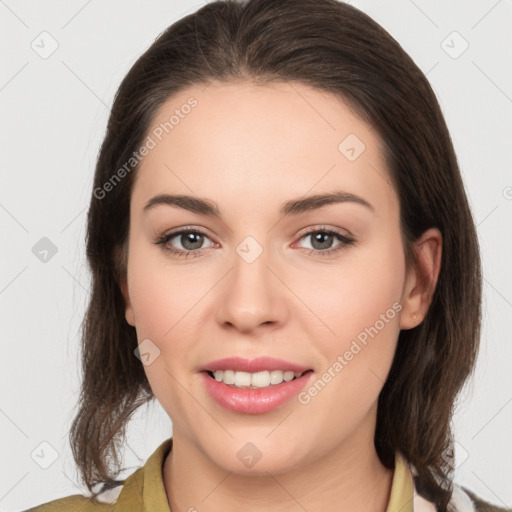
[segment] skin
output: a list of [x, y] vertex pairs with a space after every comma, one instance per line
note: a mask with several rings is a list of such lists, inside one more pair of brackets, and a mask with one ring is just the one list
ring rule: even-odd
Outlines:
[[[400, 330], [413, 328], [423, 320], [431, 301], [441, 262], [441, 235], [437, 229], [427, 230], [414, 246], [418, 264], [406, 269], [399, 223], [399, 200], [388, 178], [377, 133], [336, 97], [303, 84], [282, 83], [259, 87], [246, 82], [191, 87], [166, 101], [154, 120], [152, 129], [164, 121], [192, 95], [199, 103], [144, 159], [136, 177], [131, 200], [127, 278], [123, 285], [127, 322], [136, 328], [139, 343], [149, 337], [161, 353], [145, 370], [153, 392], [173, 423], [173, 449], [163, 465], [164, 486], [173, 512], [190, 510], [239, 511], [242, 499], [245, 511], [386, 511], [394, 472], [382, 466], [374, 447], [377, 401], [391, 366]], [[236, 355], [252, 358], [267, 355], [302, 364], [315, 370], [314, 382], [346, 352], [357, 335], [373, 324], [396, 302], [403, 307], [353, 359], [306, 405], [293, 399], [272, 412], [256, 415], [229, 412], [216, 403], [201, 384], [199, 366], [218, 358]], [[287, 200], [340, 189], [361, 196], [374, 206], [374, 212], [357, 203], [338, 203], [290, 217], [279, 218], [279, 207]], [[158, 237], [182, 226], [192, 226], [207, 233], [197, 257], [176, 257], [154, 243]], [[142, 213], [148, 199], [161, 193], [196, 195], [216, 202], [223, 216], [220, 220], [165, 204]], [[319, 254], [342, 244], [336, 237], [322, 246], [305, 232], [328, 226], [357, 241], [327, 256]], [[351, 162], [337, 148], [348, 134], [355, 134], [365, 145], [365, 150]], [[247, 236], [252, 236], [264, 250], [250, 265], [235, 250]], [[255, 444], [263, 456], [253, 467], [245, 467], [236, 454], [247, 442]], [[199, 251], [179, 235], [166, 244], [180, 250]]]

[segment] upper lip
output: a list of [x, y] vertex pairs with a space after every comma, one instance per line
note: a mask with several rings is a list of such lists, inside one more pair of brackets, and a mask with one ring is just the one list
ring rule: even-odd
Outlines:
[[260, 357], [253, 359], [246, 359], [238, 356], [220, 359], [210, 362], [201, 367], [199, 371], [208, 371], [225, 370], [242, 371], [252, 373], [264, 371], [272, 371], [276, 370], [289, 371], [296, 373], [302, 373], [312, 369], [302, 365], [271, 357]]

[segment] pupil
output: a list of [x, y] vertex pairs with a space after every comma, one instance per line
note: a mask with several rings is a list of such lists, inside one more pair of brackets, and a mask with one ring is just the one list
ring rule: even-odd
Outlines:
[[[189, 233], [187, 234], [182, 236], [182, 243], [185, 248], [190, 250], [200, 248], [202, 245], [202, 235], [197, 233]], [[196, 238], [196, 240], [194, 243], [194, 238]], [[185, 243], [183, 243], [184, 240]]]
[[[320, 242], [320, 247], [316, 247], [314, 248], [326, 249], [324, 248], [329, 248], [330, 244], [330, 243], [325, 243], [325, 238], [329, 242], [333, 241], [331, 239], [333, 235], [332, 235], [328, 233], [323, 233], [319, 232], [313, 238], [314, 242], [313, 245], [314, 247], [316, 242]], [[322, 239], [324, 239], [323, 243]]]

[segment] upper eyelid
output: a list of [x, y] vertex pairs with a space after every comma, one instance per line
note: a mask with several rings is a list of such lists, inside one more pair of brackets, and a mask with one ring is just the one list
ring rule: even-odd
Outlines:
[[[347, 230], [343, 228], [339, 228], [323, 224], [319, 224], [304, 228], [298, 236], [301, 237], [305, 235], [310, 234], [313, 232], [323, 232], [321, 231], [333, 232], [340, 235], [348, 237], [352, 237], [352, 234]], [[343, 233], [344, 230], [347, 233]]]

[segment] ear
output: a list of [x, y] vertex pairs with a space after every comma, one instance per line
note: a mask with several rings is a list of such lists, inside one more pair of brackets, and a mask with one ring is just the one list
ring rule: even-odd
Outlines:
[[128, 324], [135, 327], [135, 318], [130, 299], [127, 278], [127, 256], [119, 245], [114, 248], [114, 256], [116, 264], [116, 269], [119, 275], [119, 284], [125, 303], [125, 318]]
[[135, 318], [133, 310], [129, 296], [126, 274], [124, 274], [121, 283], [121, 289], [125, 302], [125, 318], [128, 324], [135, 327]]
[[442, 236], [440, 232], [437, 228], [430, 228], [415, 242], [413, 248], [416, 258], [416, 263], [412, 265], [408, 272], [404, 286], [400, 326], [401, 329], [410, 329], [415, 327], [422, 322], [427, 313], [431, 303], [437, 282], [441, 266], [442, 246]]

